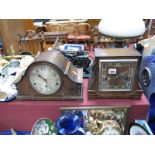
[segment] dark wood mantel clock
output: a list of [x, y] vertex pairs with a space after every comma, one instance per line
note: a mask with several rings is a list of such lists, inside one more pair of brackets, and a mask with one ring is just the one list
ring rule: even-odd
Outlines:
[[138, 99], [140, 98], [142, 94], [142, 90], [140, 89], [138, 80], [139, 78], [139, 69], [142, 56], [141, 55], [136, 49], [132, 48], [116, 48], [106, 49], [96, 48], [95, 51], [95, 61], [94, 72], [93, 76], [89, 81], [88, 95], [89, 99], [94, 98], [133, 98]]
[[18, 90], [18, 94], [17, 99], [24, 100], [81, 100], [83, 97], [83, 89], [82, 85], [83, 79], [83, 69], [73, 66], [71, 62], [66, 60], [64, 56], [58, 51], [47, 51], [40, 53], [35, 59], [33, 63], [28, 67], [25, 73], [22, 77], [20, 81], [16, 84]]

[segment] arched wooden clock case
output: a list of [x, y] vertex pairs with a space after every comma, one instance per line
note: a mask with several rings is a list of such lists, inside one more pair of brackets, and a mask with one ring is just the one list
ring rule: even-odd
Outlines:
[[16, 85], [18, 90], [18, 94], [17, 99], [24, 100], [82, 100], [83, 98], [83, 84], [82, 86], [83, 78], [83, 69], [75, 67], [71, 62], [66, 60], [64, 56], [58, 51], [47, 51], [40, 53], [35, 59], [33, 63], [28, 67], [21, 79]]

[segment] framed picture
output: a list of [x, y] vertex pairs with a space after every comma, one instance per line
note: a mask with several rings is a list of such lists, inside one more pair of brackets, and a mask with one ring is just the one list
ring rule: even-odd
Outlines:
[[61, 107], [60, 111], [61, 109], [62, 114], [68, 113], [78, 115], [80, 118], [81, 126], [85, 132], [86, 135], [122, 135], [127, 133], [128, 122], [128, 118], [129, 112], [130, 107], [119, 107], [109, 106], [107, 107]]

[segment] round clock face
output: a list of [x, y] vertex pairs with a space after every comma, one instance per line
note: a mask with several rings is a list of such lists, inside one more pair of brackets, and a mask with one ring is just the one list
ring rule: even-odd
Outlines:
[[148, 131], [142, 126], [139, 124], [134, 123], [134, 124], [131, 125], [129, 131], [129, 135], [149, 135]]
[[56, 70], [55, 68], [50, 65], [46, 64], [41, 64], [33, 66], [33, 68], [31, 68], [29, 76], [30, 83], [33, 89], [38, 92], [45, 95], [49, 95], [53, 94], [57, 92], [61, 86], [61, 79], [59, 74]]
[[121, 135], [122, 134], [120, 130], [115, 128], [108, 128], [101, 134], [104, 135]]
[[121, 135], [122, 133], [121, 127], [120, 126], [117, 121], [113, 120], [108, 120], [106, 121], [105, 122], [105, 128], [102, 133], [102, 135]]
[[144, 69], [144, 71], [142, 73], [142, 82], [145, 87], [149, 86], [150, 82], [151, 82], [150, 78], [150, 74], [148, 69]]

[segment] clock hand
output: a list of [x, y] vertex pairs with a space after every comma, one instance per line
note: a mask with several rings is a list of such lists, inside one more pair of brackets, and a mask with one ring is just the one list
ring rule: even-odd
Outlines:
[[44, 78], [39, 74], [38, 73], [38, 77], [39, 77], [47, 83], [47, 80]]
[[39, 77], [46, 83], [46, 87], [47, 86], [51, 89], [53, 89], [49, 84], [48, 80], [44, 78], [39, 74], [38, 77]]
[[[50, 82], [49, 83], [48, 79], [43, 78], [39, 73], [38, 76], [38, 77], [42, 79], [46, 84], [46, 87], [50, 87], [48, 88], [53, 89], [53, 87], [51, 87]], [[58, 84], [57, 82], [56, 84]]]
[[38, 76], [38, 77], [44, 81], [46, 85], [44, 86], [47, 87], [48, 85], [47, 80], [43, 78], [39, 73]]

